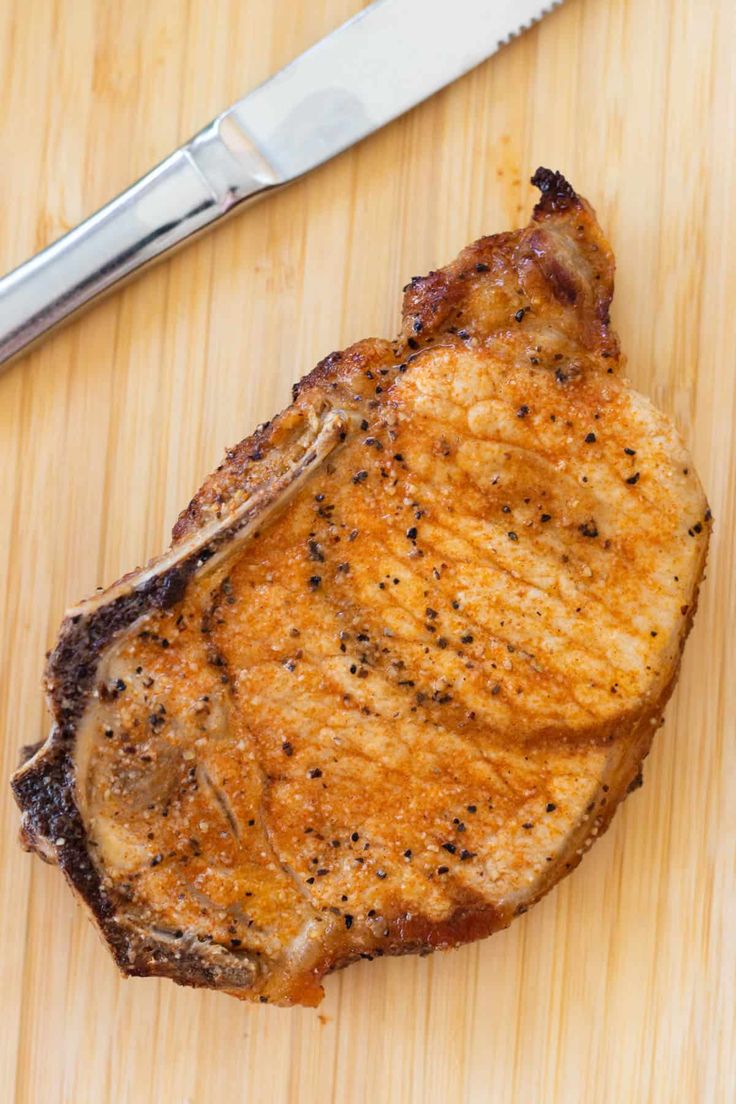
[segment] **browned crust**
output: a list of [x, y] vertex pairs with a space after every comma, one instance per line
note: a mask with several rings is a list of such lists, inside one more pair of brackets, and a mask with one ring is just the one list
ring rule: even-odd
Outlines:
[[538, 219], [562, 211], [567, 211], [573, 208], [582, 209], [582, 202], [570, 184], [560, 172], [548, 169], [544, 167], [539, 167], [531, 178], [531, 183], [540, 190], [541, 197], [534, 209], [534, 217]]
[[[216, 509], [224, 512], [233, 493], [256, 485], [268, 476], [269, 456], [282, 445], [285, 421], [297, 413], [367, 391], [364, 372], [411, 358], [420, 349], [441, 341], [455, 342], [479, 335], [477, 326], [502, 331], [513, 313], [501, 298], [497, 304], [498, 327], [487, 321], [487, 300], [482, 313], [473, 307], [492, 288], [499, 270], [515, 269], [527, 300], [549, 307], [557, 299], [560, 318], [574, 310], [575, 338], [592, 355], [614, 364], [619, 354], [618, 340], [610, 327], [609, 310], [613, 295], [614, 258], [589, 205], [573, 191], [562, 175], [540, 167], [531, 181], [543, 191], [528, 228], [484, 237], [464, 249], [452, 263], [423, 277], [414, 276], [404, 288], [401, 335], [395, 343], [371, 338], [330, 354], [293, 386], [293, 404], [226, 453], [224, 463], [208, 477], [175, 524], [172, 535], [175, 543], [200, 526]], [[563, 266], [556, 257], [556, 241], [551, 238], [555, 225], [568, 230], [571, 222], [596, 277], [587, 286]]]
[[[77, 726], [92, 687], [100, 654], [115, 635], [150, 608], [166, 609], [179, 602], [196, 570], [233, 534], [226, 521], [235, 497], [250, 493], [272, 475], [283, 447], [303, 425], [306, 415], [365, 387], [365, 369], [410, 360], [421, 348], [435, 342], [465, 340], [475, 324], [474, 304], [493, 277], [494, 265], [514, 265], [526, 296], [577, 314], [576, 338], [592, 356], [615, 364], [619, 345], [609, 326], [609, 308], [613, 292], [613, 257], [590, 209], [559, 173], [540, 168], [531, 180], [542, 193], [528, 229], [479, 239], [444, 269], [411, 280], [404, 290], [402, 335], [395, 343], [370, 339], [329, 355], [293, 387], [293, 404], [233, 448], [180, 515], [172, 534], [174, 548], [212, 519], [223, 518], [223, 527], [211, 544], [106, 603], [102, 599], [93, 611], [66, 617], [47, 668], [47, 690], [55, 724], [45, 746], [29, 761], [27, 753], [11, 784], [23, 816], [22, 839], [26, 847], [57, 862], [90, 911], [124, 974], [169, 976], [180, 984], [220, 988], [239, 996], [253, 982], [254, 968], [247, 958], [224, 957], [221, 962], [199, 946], [175, 947], [131, 932], [116, 921], [114, 904], [90, 858], [84, 825], [75, 801], [73, 752]], [[299, 997], [303, 1003], [318, 1003], [321, 977], [359, 957], [429, 952], [481, 938], [510, 924], [513, 915], [471, 899], [441, 924], [417, 915], [388, 918], [388, 935], [377, 944], [326, 955], [314, 967]], [[579, 862], [594, 836], [605, 831], [618, 804], [637, 781], [653, 735], [677, 678], [677, 670], [641, 722], [617, 774], [617, 785], [601, 796], [599, 807], [590, 810], [590, 820], [582, 823], [565, 856], [550, 867], [529, 903], [534, 903]], [[588, 287], [578, 282], [557, 259], [549, 237], [562, 220], [574, 220], [597, 277]], [[691, 628], [696, 602], [691, 604], [680, 646]]]

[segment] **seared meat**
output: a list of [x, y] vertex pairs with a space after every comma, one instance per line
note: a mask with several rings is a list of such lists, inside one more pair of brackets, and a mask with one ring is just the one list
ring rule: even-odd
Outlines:
[[533, 179], [543, 194], [527, 229], [480, 239], [448, 266], [406, 286], [402, 335], [395, 343], [369, 339], [330, 356], [294, 388], [293, 405], [230, 452], [178, 520], [169, 552], [68, 612], [45, 676], [53, 726], [49, 739], [13, 777], [27, 846], [58, 864], [89, 907], [123, 972], [224, 989], [238, 996], [282, 1003], [318, 1003], [324, 974], [355, 959], [453, 946], [504, 928], [576, 865], [637, 779], [677, 673], [706, 557], [711, 518], [698, 478], [672, 424], [618, 374], [620, 349], [609, 324], [614, 258], [591, 209], [559, 174], [540, 169]]

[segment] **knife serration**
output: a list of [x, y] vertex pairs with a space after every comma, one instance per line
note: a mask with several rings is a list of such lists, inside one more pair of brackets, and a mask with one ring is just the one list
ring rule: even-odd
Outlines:
[[293, 180], [367, 136], [466, 73], [557, 6], [563, 0], [453, 0], [377, 0], [236, 103], [227, 114], [237, 122], [282, 181]]

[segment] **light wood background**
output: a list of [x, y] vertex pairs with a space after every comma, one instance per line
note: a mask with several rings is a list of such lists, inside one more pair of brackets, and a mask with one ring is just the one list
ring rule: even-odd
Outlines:
[[[396, 332], [402, 283], [445, 261], [475, 237], [525, 221], [532, 197], [526, 181], [538, 163], [561, 168], [596, 207], [618, 253], [618, 288], [614, 314], [634, 382], [674, 415], [692, 449], [717, 521], [707, 581], [679, 686], [637, 792], [574, 876], [508, 931], [484, 943], [434, 958], [360, 964], [329, 980], [320, 1011], [269, 1009], [156, 981], [123, 981], [58, 872], [23, 854], [16, 844], [18, 815], [5, 784], [0, 791], [0, 1098], [28, 1104], [336, 1101], [340, 1104], [727, 1102], [736, 1100], [736, 871], [734, 584], [736, 369], [736, 8], [731, 0], [570, 0], [544, 23], [452, 88], [284, 193], [239, 216], [86, 315], [0, 378], [0, 621], [2, 776], [11, 774], [20, 744], [43, 736], [47, 721], [38, 681], [64, 607], [164, 547], [177, 512], [229, 445], [288, 401], [289, 385], [325, 354], [357, 338]], [[0, 5], [0, 269], [8, 269], [66, 230], [139, 175], [234, 98], [355, 12], [361, 0], [1, 0]]]

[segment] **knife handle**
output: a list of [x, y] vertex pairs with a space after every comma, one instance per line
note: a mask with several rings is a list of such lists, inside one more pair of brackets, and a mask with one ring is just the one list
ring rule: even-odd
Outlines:
[[40, 337], [103, 292], [119, 285], [125, 278], [156, 259], [241, 204], [284, 183], [228, 110], [120, 195], [54, 243], [0, 280], [0, 365], [4, 365]]

